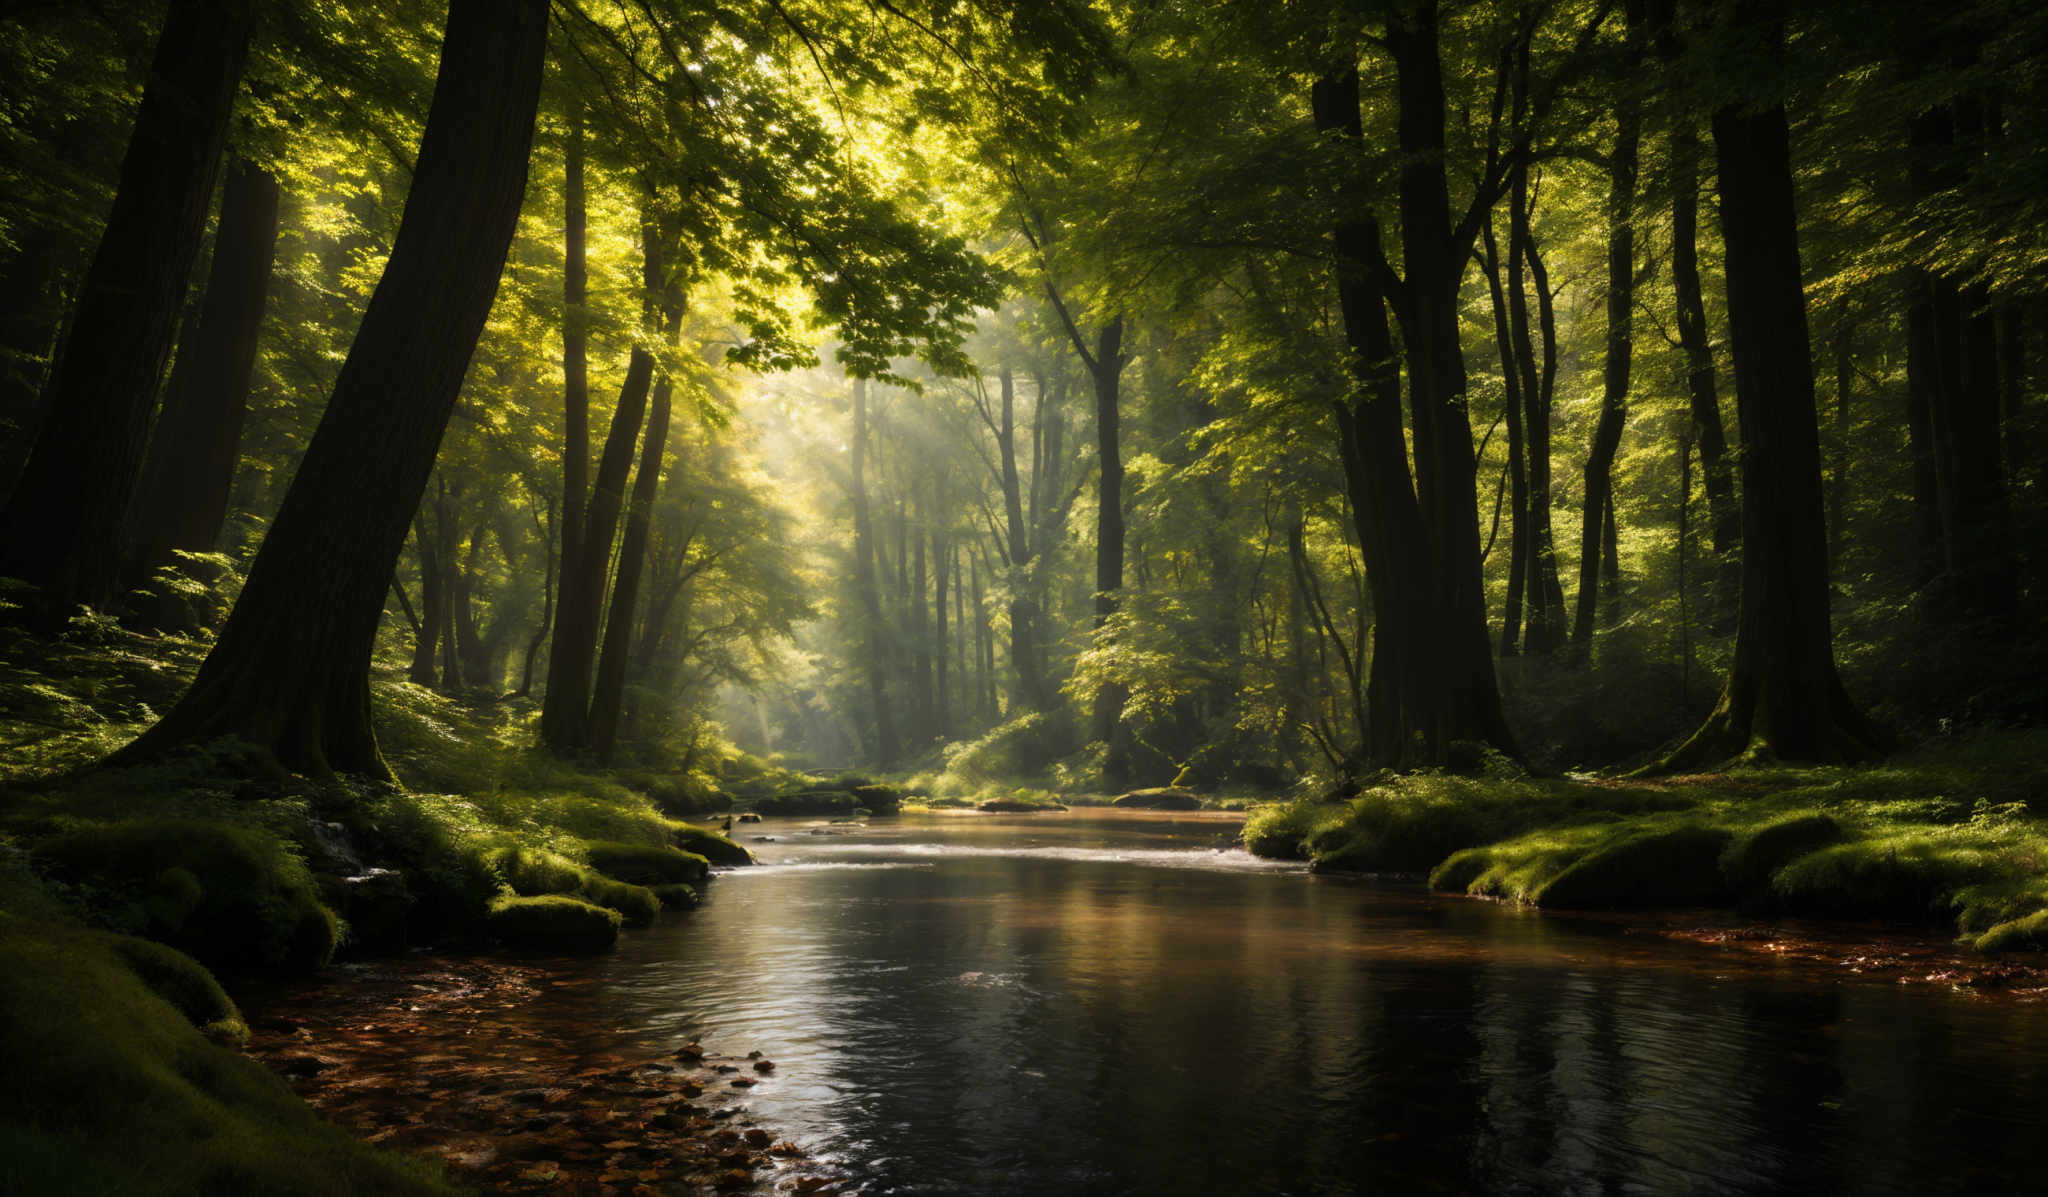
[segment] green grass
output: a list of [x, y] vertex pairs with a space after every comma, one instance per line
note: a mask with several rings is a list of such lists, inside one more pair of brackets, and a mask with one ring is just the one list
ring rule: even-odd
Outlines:
[[510, 948], [569, 954], [588, 954], [609, 950], [615, 944], [622, 921], [619, 912], [566, 895], [526, 897], [507, 894], [493, 900], [489, 908], [488, 928], [492, 937]]

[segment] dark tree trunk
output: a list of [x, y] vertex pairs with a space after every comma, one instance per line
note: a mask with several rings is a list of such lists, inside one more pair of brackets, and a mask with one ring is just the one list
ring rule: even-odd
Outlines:
[[1529, 570], [1529, 500], [1523, 425], [1523, 377], [1514, 346], [1510, 315], [1502, 282], [1498, 248], [1490, 215], [1482, 229], [1484, 252], [1483, 264], [1489, 287], [1496, 342], [1504, 385], [1503, 414], [1507, 429], [1510, 537], [1509, 564], [1499, 652], [1503, 657], [1515, 655], [1519, 651], [1526, 577]]
[[856, 584], [865, 617], [866, 676], [877, 741], [877, 764], [885, 768], [893, 765], [901, 753], [884, 679], [888, 632], [878, 589], [872, 524], [864, 473], [868, 442], [867, 398], [868, 382], [864, 377], [853, 379], [853, 438], [850, 463], [855, 531]]
[[[624, 705], [624, 694], [634, 617], [671, 418], [672, 380], [665, 374], [655, 388], [619, 552], [619, 560], [596, 673], [590, 712], [591, 748], [601, 764], [613, 763]], [[680, 330], [679, 311], [671, 327]]]
[[1007, 542], [1002, 548], [1012, 576], [1010, 605], [1010, 660], [1014, 682], [1011, 705], [1018, 710], [1047, 710], [1051, 702], [1039, 670], [1035, 628], [1037, 612], [1030, 581], [1033, 570], [1034, 546], [1026, 518], [1016, 458], [1014, 376], [1007, 366], [999, 372], [1000, 404], [996, 435], [1005, 511]]
[[156, 422], [132, 512], [130, 586], [144, 584], [157, 568], [172, 563], [175, 551], [213, 552], [227, 514], [271, 272], [278, 226], [279, 186], [270, 172], [241, 160], [227, 173], [204, 300], [190, 334], [185, 336]]
[[1445, 110], [1436, 4], [1431, 0], [1389, 20], [1386, 39], [1395, 64], [1401, 168], [1399, 186], [1405, 283], [1396, 311], [1402, 325], [1419, 503], [1433, 585], [1416, 630], [1429, 647], [1426, 667], [1433, 676], [1428, 704], [1418, 721], [1435, 762], [1444, 762], [1454, 741], [1479, 741], [1513, 754], [1517, 751], [1502, 714], [1487, 630], [1476, 503], [1476, 462], [1467, 406], [1468, 388], [1460, 338], [1458, 292], [1471, 245], [1469, 235], [1461, 245], [1452, 224], [1444, 135]]
[[[1564, 640], [1565, 607], [1557, 565], [1552, 519], [1551, 425], [1558, 357], [1553, 302], [1546, 268], [1530, 229], [1532, 203], [1526, 170], [1516, 170], [1511, 188], [1508, 303], [1525, 411], [1523, 420], [1528, 479], [1525, 602], [1526, 606], [1524, 648], [1530, 653], [1549, 654]], [[1524, 279], [1525, 268], [1536, 290], [1543, 362], [1539, 373], [1530, 328]]]
[[525, 697], [530, 695], [534, 677], [536, 661], [541, 647], [547, 643], [553, 625], [554, 605], [554, 583], [556, 572], [557, 540], [553, 501], [550, 495], [544, 518], [535, 516], [544, 545], [543, 604], [540, 616], [525, 651], [516, 696]]
[[480, 523], [472, 532], [465, 547], [460, 568], [456, 570], [451, 561], [451, 600], [453, 611], [451, 625], [455, 635], [455, 646], [465, 684], [469, 686], [487, 685], [495, 689], [499, 680], [493, 673], [493, 648], [484, 635], [477, 613], [477, 601], [481, 576], [481, 558], [488, 533], [488, 524]]
[[413, 683], [429, 687], [437, 686], [440, 678], [439, 655], [446, 606], [442, 593], [442, 575], [438, 542], [428, 525], [423, 504], [413, 521], [413, 536], [420, 578], [421, 607], [415, 629], [415, 646], [408, 676]]
[[441, 690], [452, 693], [463, 686], [462, 664], [458, 649], [459, 629], [457, 598], [459, 575], [457, 564], [459, 541], [449, 502], [449, 492], [444, 479], [437, 485], [435, 532], [438, 538], [437, 559], [440, 574], [441, 626]]
[[[1732, 105], [1714, 113], [1733, 357], [1742, 448], [1743, 576], [1734, 661], [1723, 697], [1704, 725], [1663, 764], [1666, 769], [1695, 768], [1746, 754], [1793, 760], [1855, 760], [1873, 755], [1880, 736], [1850, 701], [1836, 673], [1832, 651], [1821, 469], [1807, 318], [1802, 285], [1787, 126], [1782, 103]], [[1783, 8], [1770, 0], [1742, 0], [1728, 16], [1749, 28], [1768, 30], [1774, 57], [1783, 55]]]
[[[577, 753], [591, 749], [591, 704], [600, 634], [605, 621], [605, 585], [610, 573], [612, 547], [626, 498], [626, 490], [656, 365], [652, 353], [637, 344], [630, 354], [628, 369], [598, 463], [574, 568], [564, 572], [541, 721], [541, 741], [556, 753]], [[648, 220], [643, 219], [643, 282], [649, 310], [664, 284], [661, 243]]]
[[929, 583], [925, 530], [929, 516], [917, 489], [912, 482], [912, 492], [917, 501], [909, 531], [912, 541], [912, 577], [909, 595], [910, 639], [912, 648], [911, 677], [913, 692], [913, 709], [916, 722], [912, 737], [913, 747], [920, 750], [931, 741], [935, 720], [928, 602]]
[[[1690, 109], [1672, 113], [1669, 179], [1672, 208], [1672, 276], [1678, 334], [1687, 366], [1687, 387], [1691, 407], [1692, 439], [1700, 458], [1707, 493], [1712, 550], [1730, 564], [1739, 542], [1742, 517], [1735, 493], [1733, 464], [1728, 456], [1698, 262], [1698, 207], [1700, 142]], [[1669, 0], [1661, 0], [1657, 52], [1667, 65], [1676, 61], [1682, 49], [1670, 22]]]
[[1908, 270], [1906, 286], [1907, 375], [1906, 418], [1913, 484], [1914, 566], [1912, 582], [1916, 591], [1930, 587], [1942, 570], [1944, 550], [1932, 417], [1941, 383], [1937, 362], [1940, 355], [1933, 299], [1933, 280], [1924, 271]]
[[186, 694], [156, 727], [120, 755], [131, 759], [230, 734], [271, 753], [287, 767], [310, 773], [337, 771], [389, 777], [371, 727], [368, 667], [384, 596], [495, 293], [523, 198], [546, 44], [547, 8], [544, 0], [452, 0], [434, 95], [399, 232], [326, 410], [225, 628]]
[[1829, 481], [1829, 559], [1831, 576], [1839, 576], [1846, 538], [1847, 482], [1849, 466], [1849, 399], [1854, 370], [1853, 351], [1854, 330], [1844, 302], [1836, 314], [1833, 332], [1835, 407], [1832, 452], [1833, 464]]
[[[62, 352], [44, 389], [42, 428], [0, 519], [0, 570], [40, 588], [30, 604], [39, 623], [59, 627], [79, 604], [102, 608], [114, 597], [122, 566], [125, 525], [143, 466], [152, 409], [201, 242], [228, 123], [253, 27], [253, 7], [224, 0], [175, 0], [169, 6], [124, 160], [114, 204], [83, 283]], [[376, 585], [380, 611], [388, 578]]]
[[[1633, 355], [1634, 215], [1641, 113], [1633, 93], [1625, 89], [1616, 106], [1617, 136], [1608, 160], [1610, 185], [1605, 207], [1608, 224], [1606, 319], [1606, 342], [1601, 410], [1584, 470], [1580, 571], [1572, 638], [1572, 657], [1578, 665], [1590, 662], [1600, 592], [1604, 539], [1614, 524], [1612, 467], [1625, 425]], [[1638, 36], [1630, 5], [1630, 41]]]

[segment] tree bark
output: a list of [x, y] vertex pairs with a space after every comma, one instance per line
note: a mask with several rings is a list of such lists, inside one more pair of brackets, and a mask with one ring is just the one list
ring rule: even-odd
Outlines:
[[290, 768], [315, 774], [336, 771], [389, 777], [370, 723], [369, 663], [386, 590], [495, 294], [522, 202], [544, 61], [548, 13], [544, 0], [451, 0], [436, 85], [404, 214], [387, 265], [337, 380], [331, 401], [251, 570], [239, 600], [190, 689], [157, 726], [119, 755], [128, 760], [232, 734]]
[[[612, 547], [625, 502], [628, 479], [647, 406], [655, 367], [654, 355], [641, 345], [634, 346], [591, 489], [574, 571], [564, 571], [541, 722], [541, 741], [555, 753], [572, 754], [592, 749], [590, 710], [600, 633], [605, 619], [605, 584], [610, 573]], [[659, 238], [643, 219], [643, 287], [650, 310], [664, 278]]]
[[[166, 15], [122, 167], [114, 204], [79, 294], [63, 350], [43, 392], [43, 425], [0, 519], [0, 571], [39, 587], [30, 605], [37, 623], [59, 628], [79, 604], [102, 608], [114, 598], [122, 566], [125, 525], [141, 474], [156, 393], [200, 246], [225, 137], [254, 22], [253, 6], [221, 0], [173, 0]], [[377, 580], [379, 609], [387, 580]]]
[[[1634, 219], [1641, 109], [1632, 91], [1625, 88], [1616, 103], [1617, 134], [1609, 159], [1606, 343], [1601, 410], [1584, 470], [1580, 570], [1572, 639], [1572, 658], [1579, 665], [1589, 664], [1599, 602], [1604, 540], [1614, 522], [1612, 468], [1625, 424], [1633, 355]], [[1633, 44], [1639, 35], [1634, 5], [1628, 5], [1629, 40]]]
[[425, 504], [422, 504], [413, 521], [413, 537], [419, 572], [421, 605], [415, 630], [415, 647], [408, 674], [410, 682], [431, 688], [438, 685], [440, 676], [439, 651], [446, 607], [442, 594], [442, 577], [438, 542], [428, 526]]
[[[1557, 565], [1552, 518], [1551, 426], [1558, 356], [1553, 302], [1546, 268], [1530, 229], [1532, 202], [1526, 168], [1516, 168], [1511, 187], [1508, 304], [1525, 411], [1523, 420], [1528, 479], [1525, 602], [1524, 650], [1548, 655], [1564, 640], [1564, 603]], [[1530, 327], [1524, 278], [1525, 268], [1536, 290], [1543, 362], [1539, 373]]]
[[[672, 379], [665, 373], [655, 388], [619, 551], [619, 559], [596, 672], [589, 719], [591, 747], [598, 762], [609, 765], [614, 760], [624, 705], [624, 694], [636, 607], [671, 419]], [[671, 337], [681, 334], [681, 300], [672, 283], [663, 282], [668, 294], [664, 304]]]
[[1504, 385], [1503, 414], [1507, 430], [1509, 495], [1510, 545], [1507, 587], [1499, 646], [1500, 656], [1512, 656], [1519, 652], [1526, 576], [1529, 571], [1529, 500], [1523, 425], [1523, 380], [1510, 327], [1511, 322], [1502, 281], [1498, 248], [1490, 214], [1482, 229], [1484, 251], [1483, 266], [1488, 280], [1497, 349]]
[[[1857, 760], [1876, 753], [1881, 737], [1848, 698], [1835, 669], [1832, 648], [1821, 471], [1807, 316], [1802, 285], [1788, 131], [1782, 102], [1734, 103], [1713, 114], [1742, 453], [1743, 575], [1734, 660], [1724, 694], [1704, 725], [1662, 765], [1667, 769], [1702, 767], [1740, 755], [1795, 760]], [[1737, 0], [1726, 18], [1768, 33], [1774, 79], [1783, 76], [1783, 0]]]
[[279, 185], [268, 171], [244, 160], [231, 167], [224, 184], [211, 267], [202, 307], [182, 345], [152, 434], [132, 513], [131, 559], [127, 573], [131, 587], [145, 583], [157, 568], [172, 563], [175, 551], [213, 552], [228, 510], [278, 232]]

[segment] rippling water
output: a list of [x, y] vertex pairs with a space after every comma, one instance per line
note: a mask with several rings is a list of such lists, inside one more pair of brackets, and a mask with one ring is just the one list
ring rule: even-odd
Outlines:
[[697, 1037], [715, 1051], [765, 1050], [781, 1067], [744, 1101], [758, 1119], [851, 1166], [874, 1193], [1833, 1192], [2048, 1192], [2048, 1008], [1916, 986], [1885, 985], [1399, 886], [1317, 875], [1222, 849], [1236, 824], [1207, 817], [1078, 812], [1065, 815], [911, 815], [855, 829], [789, 819], [739, 828], [764, 865], [718, 876], [701, 911], [631, 936], [595, 967], [604, 981], [563, 1030], [597, 1048], [657, 1048]]

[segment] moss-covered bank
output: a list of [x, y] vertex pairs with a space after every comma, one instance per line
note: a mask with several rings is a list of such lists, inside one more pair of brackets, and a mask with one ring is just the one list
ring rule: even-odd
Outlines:
[[1427, 877], [1433, 888], [1556, 907], [1726, 905], [1761, 912], [1900, 919], [1947, 924], [1981, 950], [2048, 949], [2048, 732], [2004, 730], [1936, 743], [1868, 768], [1750, 768], [1717, 775], [1646, 781], [1459, 777], [1423, 774], [1389, 779], [1342, 803], [1304, 800], [1258, 808], [1247, 821], [1243, 842], [1256, 854], [1310, 859], [1318, 868]]

